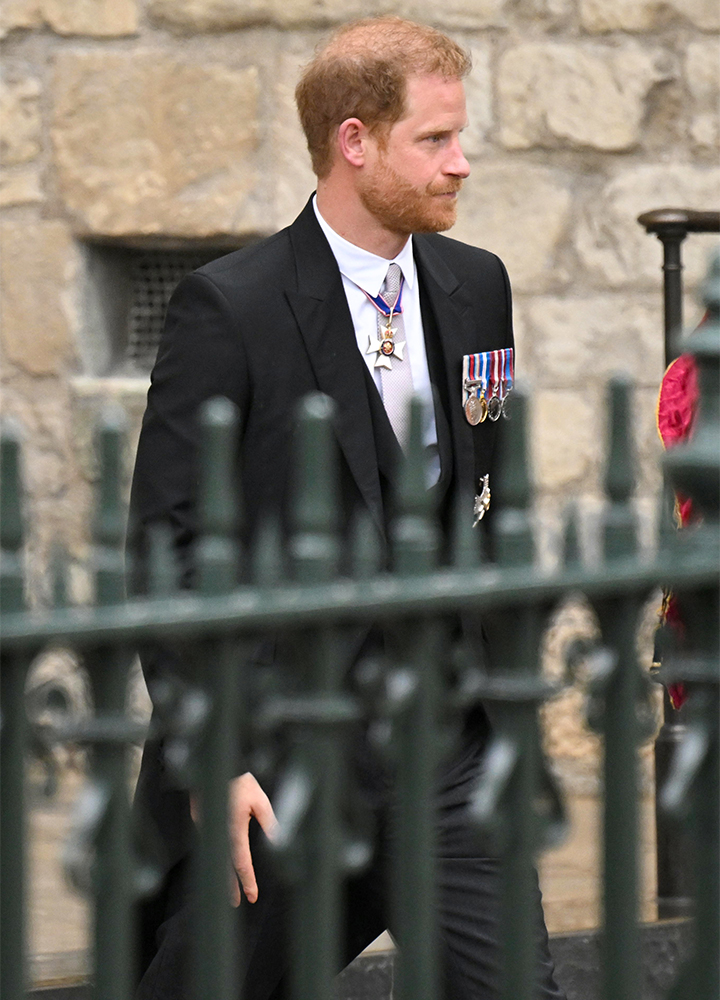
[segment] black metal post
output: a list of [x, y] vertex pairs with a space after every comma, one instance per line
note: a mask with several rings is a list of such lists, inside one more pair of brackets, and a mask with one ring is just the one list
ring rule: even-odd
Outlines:
[[[665, 367], [681, 354], [681, 340], [683, 329], [683, 294], [681, 246], [689, 232], [720, 232], [720, 212], [668, 208], [650, 211], [639, 216], [637, 221], [650, 233], [655, 233], [663, 246]], [[688, 836], [679, 825], [673, 824], [658, 807], [656, 794], [657, 892], [658, 919], [668, 919], [689, 914], [692, 904], [692, 859], [688, 853]], [[665, 784], [676, 748], [686, 734], [686, 720], [684, 710], [673, 710], [666, 688], [663, 694], [663, 724], [658, 734], [654, 748], [656, 793]]]

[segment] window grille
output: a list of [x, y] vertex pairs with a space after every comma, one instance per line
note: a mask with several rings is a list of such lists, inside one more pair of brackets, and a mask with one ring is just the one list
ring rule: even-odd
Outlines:
[[154, 364], [163, 328], [167, 306], [173, 291], [184, 275], [227, 252], [227, 248], [207, 248], [203, 250], [194, 249], [180, 250], [140, 250], [133, 253], [130, 275], [130, 296], [125, 361], [133, 369], [149, 372]]

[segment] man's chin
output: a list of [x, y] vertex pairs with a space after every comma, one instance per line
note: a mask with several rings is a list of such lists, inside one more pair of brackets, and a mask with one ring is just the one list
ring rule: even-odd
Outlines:
[[441, 213], [437, 213], [431, 218], [424, 219], [422, 223], [415, 228], [413, 232], [422, 233], [444, 232], [450, 229], [454, 226], [457, 219], [457, 207], [453, 203], [451, 212], [447, 210]]

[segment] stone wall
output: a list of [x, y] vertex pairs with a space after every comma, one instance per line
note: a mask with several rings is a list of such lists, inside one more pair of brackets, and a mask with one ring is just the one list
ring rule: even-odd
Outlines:
[[[134, 440], [146, 390], [143, 380], [97, 378], [83, 305], [88, 275], [85, 241], [92, 238], [248, 238], [274, 231], [294, 218], [314, 183], [292, 100], [297, 71], [327, 28], [351, 16], [392, 11], [444, 26], [472, 50], [475, 65], [467, 86], [471, 124], [464, 141], [473, 169], [463, 194], [455, 236], [498, 252], [506, 262], [515, 291], [519, 376], [533, 388], [533, 456], [539, 491], [538, 512], [550, 539], [567, 498], [576, 497], [590, 514], [599, 508], [605, 380], [616, 369], [635, 377], [640, 508], [651, 512], [658, 483], [654, 401], [663, 366], [659, 244], [635, 223], [639, 212], [669, 205], [709, 210], [720, 203], [718, 100], [720, 89], [720, 10], [715, 0], [385, 0], [372, 4], [340, 0], [5, 0], [0, 7], [3, 58], [0, 82], [0, 224], [3, 298], [3, 412], [19, 417], [26, 431], [34, 593], [41, 595], [40, 570], [54, 541], [69, 548], [75, 597], [87, 597], [88, 506], [93, 482], [89, 427], [101, 401], [113, 396], [128, 409]], [[551, 711], [552, 748], [558, 757], [583, 756], [591, 746], [567, 701]], [[691, 297], [704, 268], [709, 237], [693, 237], [685, 245], [689, 319], [698, 312]]]

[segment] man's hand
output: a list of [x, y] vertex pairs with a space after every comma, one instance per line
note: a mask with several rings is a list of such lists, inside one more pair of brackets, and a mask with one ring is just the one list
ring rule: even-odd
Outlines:
[[[243, 891], [249, 902], [254, 903], [258, 897], [258, 889], [254, 871], [249, 843], [249, 825], [251, 817], [255, 817], [268, 838], [272, 839], [278, 824], [269, 799], [253, 775], [248, 772], [230, 781], [228, 799], [228, 818], [232, 866], [238, 877], [233, 872], [230, 882], [231, 904], [238, 907], [242, 899], [238, 882], [239, 878]], [[200, 817], [200, 807], [196, 795], [191, 795], [190, 805], [193, 821], [197, 823]]]
[[[242, 886], [242, 890], [250, 903], [254, 903], [258, 897], [258, 889], [253, 866], [249, 842], [249, 824], [252, 816], [257, 820], [267, 837], [271, 840], [278, 824], [269, 799], [253, 775], [248, 772], [230, 782], [228, 804], [230, 842], [232, 863]], [[233, 906], [238, 906], [242, 899], [237, 879], [233, 877], [231, 888], [231, 901]]]

